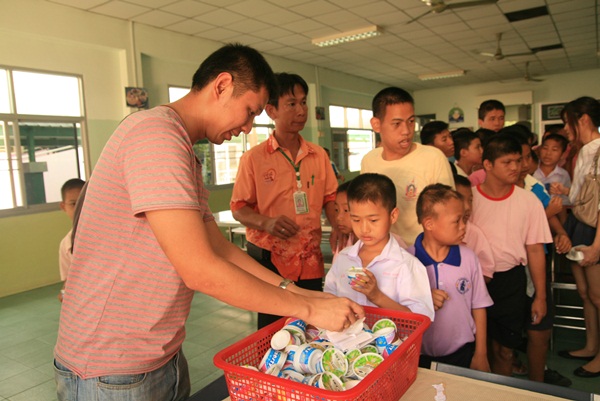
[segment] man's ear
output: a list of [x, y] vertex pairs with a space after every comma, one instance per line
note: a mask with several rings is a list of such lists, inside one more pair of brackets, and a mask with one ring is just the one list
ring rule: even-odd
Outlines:
[[461, 159], [468, 153], [468, 149], [462, 148], [464, 149], [461, 149], [459, 153], [461, 157]]
[[370, 120], [371, 126], [374, 132], [379, 133], [380, 133], [381, 121], [380, 119], [376, 117], [372, 117]]
[[478, 119], [479, 128], [480, 126], [481, 128], [484, 123], [484, 121], [480, 119]]
[[231, 74], [226, 72], [223, 72], [218, 75], [213, 82], [212, 88], [213, 86], [214, 95], [218, 98], [222, 97], [228, 90], [233, 92], [233, 78]]
[[61, 201], [60, 204], [60, 208], [61, 210], [66, 212], [66, 205], [64, 201]]
[[274, 121], [277, 117], [277, 113], [278, 111], [276, 107], [269, 103], [267, 103], [265, 107], [265, 110], [270, 118]]
[[483, 160], [483, 166], [486, 172], [491, 170], [493, 166], [493, 163], [489, 160], [485, 159], [487, 160]]

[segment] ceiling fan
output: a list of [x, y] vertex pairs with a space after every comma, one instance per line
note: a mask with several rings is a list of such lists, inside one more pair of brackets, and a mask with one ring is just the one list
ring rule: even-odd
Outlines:
[[425, 13], [414, 18], [407, 22], [407, 24], [414, 22], [427, 15], [431, 13], [437, 14], [441, 13], [446, 10], [450, 10], [454, 9], [493, 4], [497, 3], [498, 0], [480, 0], [465, 2], [453, 3], [447, 4], [442, 0], [422, 0], [430, 9]]
[[520, 53], [506, 54], [503, 53], [500, 44], [502, 36], [502, 33], [496, 33], [497, 43], [497, 47], [495, 53], [483, 52], [478, 53], [483, 56], [490, 57], [498, 61], [505, 59], [503, 58], [532, 55], [536, 53], [532, 51]]
[[529, 71], [529, 66], [530, 62], [526, 62], [525, 65], [525, 73], [523, 77], [521, 78], [513, 79], [505, 81], [499, 81], [502, 83], [515, 83], [520, 82], [523, 80], [526, 82], [542, 82], [545, 80], [537, 78], [531, 75]]

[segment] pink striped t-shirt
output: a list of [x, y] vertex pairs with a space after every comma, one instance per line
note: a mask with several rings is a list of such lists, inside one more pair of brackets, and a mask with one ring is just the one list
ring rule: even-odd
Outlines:
[[55, 355], [57, 360], [82, 378], [121, 374], [138, 374], [160, 368], [179, 351], [185, 337], [185, 322], [189, 313], [193, 291], [187, 288], [159, 245], [144, 215], [146, 211], [170, 209], [191, 209], [202, 213], [205, 222], [214, 220], [207, 203], [208, 193], [202, 182], [201, 164], [195, 157], [189, 137], [179, 116], [170, 108], [162, 106], [132, 114], [121, 123], [107, 143], [90, 179], [79, 222], [72, 263], [65, 291]]

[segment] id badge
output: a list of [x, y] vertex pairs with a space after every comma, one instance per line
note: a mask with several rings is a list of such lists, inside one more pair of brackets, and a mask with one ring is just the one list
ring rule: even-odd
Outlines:
[[304, 214], [309, 213], [308, 202], [306, 193], [302, 191], [296, 191], [293, 195], [294, 199], [294, 203], [295, 209], [296, 214]]

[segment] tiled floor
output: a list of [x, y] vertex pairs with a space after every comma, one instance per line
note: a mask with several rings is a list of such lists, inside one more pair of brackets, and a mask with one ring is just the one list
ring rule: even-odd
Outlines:
[[[0, 299], [0, 400], [23, 401], [49, 401], [56, 400], [55, 387], [52, 368], [52, 351], [55, 344], [60, 303], [55, 299], [61, 285], [57, 284]], [[202, 294], [197, 293], [194, 299], [191, 313], [187, 326], [187, 338], [184, 344], [184, 351], [189, 362], [193, 393], [218, 377], [222, 372], [213, 366], [212, 358], [216, 352], [253, 332], [256, 324], [256, 314], [233, 308]], [[555, 351], [549, 356], [548, 365], [553, 369], [558, 370], [573, 381], [573, 388], [589, 391], [600, 392], [600, 379], [583, 379], [573, 376], [572, 371], [580, 365], [577, 361], [567, 360], [557, 357]], [[576, 347], [583, 340], [583, 332], [562, 329], [556, 332], [555, 350]]]

